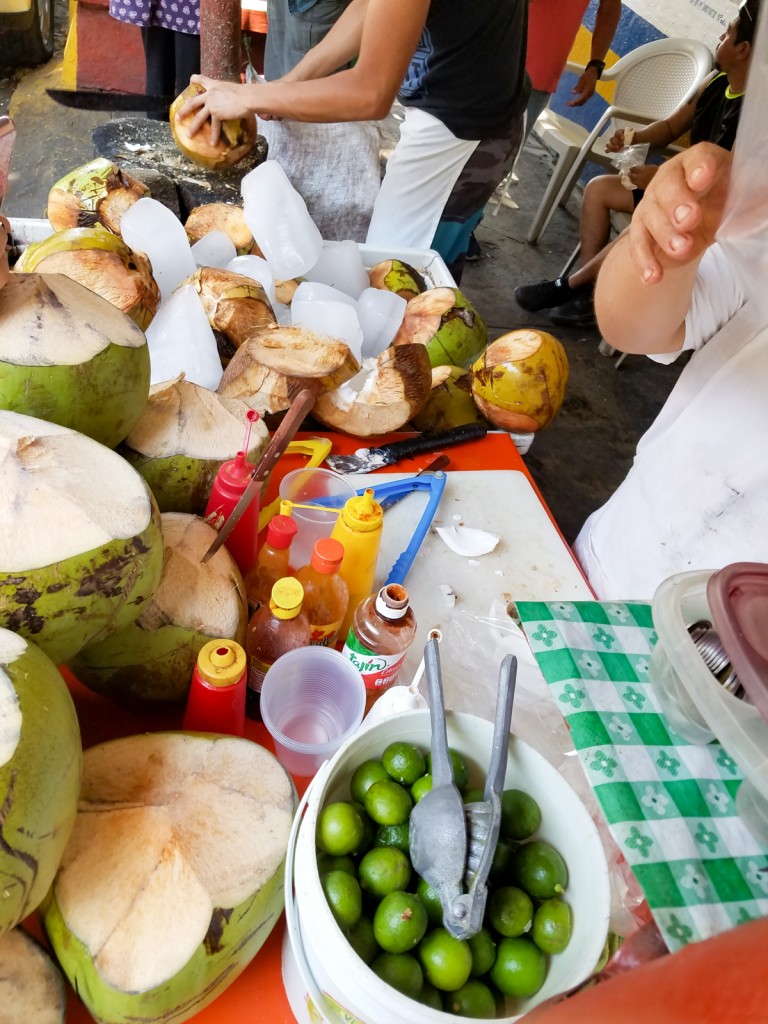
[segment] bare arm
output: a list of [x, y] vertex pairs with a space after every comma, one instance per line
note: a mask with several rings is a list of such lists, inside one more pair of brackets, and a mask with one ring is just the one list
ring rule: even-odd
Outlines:
[[[660, 149], [668, 146], [685, 133], [691, 128], [697, 104], [702, 93], [717, 72], [713, 72], [705, 80], [692, 98], [688, 101], [681, 104], [668, 118], [654, 122], [647, 126], [637, 130], [634, 135], [633, 144], [648, 144], [651, 149]], [[616, 152], [624, 146], [624, 129], [619, 129], [606, 145], [606, 152]]]
[[681, 349], [685, 336], [685, 318], [689, 308], [700, 260], [713, 241], [721, 220], [730, 177], [731, 153], [709, 143], [701, 143], [667, 162], [659, 169], [634, 215], [630, 227], [612, 249], [601, 268], [596, 287], [595, 306], [601, 331], [610, 345], [623, 351], [648, 354], [673, 352]]
[[[621, 15], [621, 0], [600, 0], [595, 19], [590, 56], [590, 60], [604, 61], [614, 37]], [[579, 106], [586, 102], [594, 94], [598, 79], [597, 68], [585, 68], [573, 89], [574, 98], [567, 104], [570, 106]]]
[[[193, 133], [201, 129], [210, 116], [212, 140], [219, 137], [220, 121], [253, 113], [264, 118], [284, 118], [312, 122], [347, 121], [382, 118], [388, 113], [415, 50], [426, 20], [430, 0], [354, 0], [345, 14], [317, 47], [313, 48], [286, 78], [265, 84], [249, 85], [216, 82], [203, 76], [193, 76], [193, 80], [202, 84], [207, 92], [188, 101], [182, 112], [196, 114], [190, 126]], [[352, 69], [333, 72], [354, 55], [357, 50], [359, 58]]]

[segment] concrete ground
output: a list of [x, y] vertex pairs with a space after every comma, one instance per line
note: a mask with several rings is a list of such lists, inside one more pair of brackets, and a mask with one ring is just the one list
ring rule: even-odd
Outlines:
[[[577, 242], [579, 194], [575, 194], [566, 210], [558, 210], [538, 246], [526, 243], [526, 232], [548, 180], [553, 157], [534, 140], [529, 140], [518, 163], [519, 182], [510, 191], [519, 209], [500, 207], [498, 214], [488, 213], [476, 233], [484, 251], [481, 260], [466, 266], [462, 287], [488, 323], [492, 338], [517, 327], [534, 326], [550, 330], [565, 346], [571, 367], [567, 398], [554, 423], [536, 437], [525, 460], [566, 539], [572, 541], [587, 515], [605, 501], [629, 468], [637, 440], [656, 415], [679, 374], [679, 366], [661, 366], [639, 357], [628, 357], [617, 370], [615, 359], [599, 355], [597, 330], [553, 328], [543, 316], [525, 313], [514, 303], [513, 292], [516, 284], [557, 276]], [[19, 131], [10, 186], [2, 211], [10, 217], [43, 217], [48, 189], [64, 173], [95, 156], [90, 132], [110, 116], [63, 109], [48, 99], [44, 89], [58, 84], [65, 31], [66, 7], [58, 0], [57, 52], [49, 64], [34, 70], [3, 69], [0, 54], [0, 113], [10, 113]]]

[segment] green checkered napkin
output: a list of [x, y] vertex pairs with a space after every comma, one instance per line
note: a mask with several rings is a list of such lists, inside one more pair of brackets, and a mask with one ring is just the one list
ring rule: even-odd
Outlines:
[[715, 741], [706, 746], [690, 745], [670, 731], [656, 701], [649, 680], [650, 655], [657, 640], [649, 605], [632, 603], [563, 602], [547, 603], [517, 602], [517, 609], [532, 651], [569, 726], [576, 749], [616, 841], [631, 866], [671, 951], [717, 933], [745, 920], [768, 915], [768, 850], [751, 834], [736, 813], [734, 796], [743, 776], [724, 748]]

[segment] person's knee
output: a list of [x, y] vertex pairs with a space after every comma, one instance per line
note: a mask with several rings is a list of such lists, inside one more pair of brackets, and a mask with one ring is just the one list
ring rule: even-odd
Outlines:
[[583, 206], [592, 210], [612, 208], [611, 204], [615, 196], [615, 185], [618, 178], [614, 175], [603, 175], [590, 180], [585, 187], [583, 198]]

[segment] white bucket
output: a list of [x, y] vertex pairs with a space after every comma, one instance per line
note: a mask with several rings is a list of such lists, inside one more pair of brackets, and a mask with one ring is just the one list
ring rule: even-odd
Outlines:
[[[283, 980], [291, 1007], [300, 1024], [403, 1024], [449, 1024], [457, 1018], [409, 999], [381, 980], [352, 949], [332, 915], [321, 887], [316, 858], [315, 838], [318, 815], [326, 802], [349, 799], [349, 782], [354, 769], [365, 759], [379, 757], [387, 745], [396, 740], [414, 743], [424, 750], [429, 749], [431, 729], [428, 709], [402, 713], [354, 736], [320, 771], [305, 794], [293, 824], [286, 864], [286, 933], [283, 948]], [[511, 1024], [537, 1004], [584, 981], [592, 972], [602, 952], [607, 933], [610, 908], [609, 870], [596, 826], [576, 794], [542, 755], [512, 735], [504, 788], [523, 788], [541, 805], [542, 824], [535, 837], [551, 843], [562, 854], [570, 871], [566, 897], [573, 913], [573, 934], [566, 952], [552, 958], [543, 989], [528, 1001], [510, 1001], [506, 1024]], [[470, 785], [483, 785], [492, 744], [493, 723], [467, 714], [447, 712], [448, 744], [462, 753], [470, 764]]]

